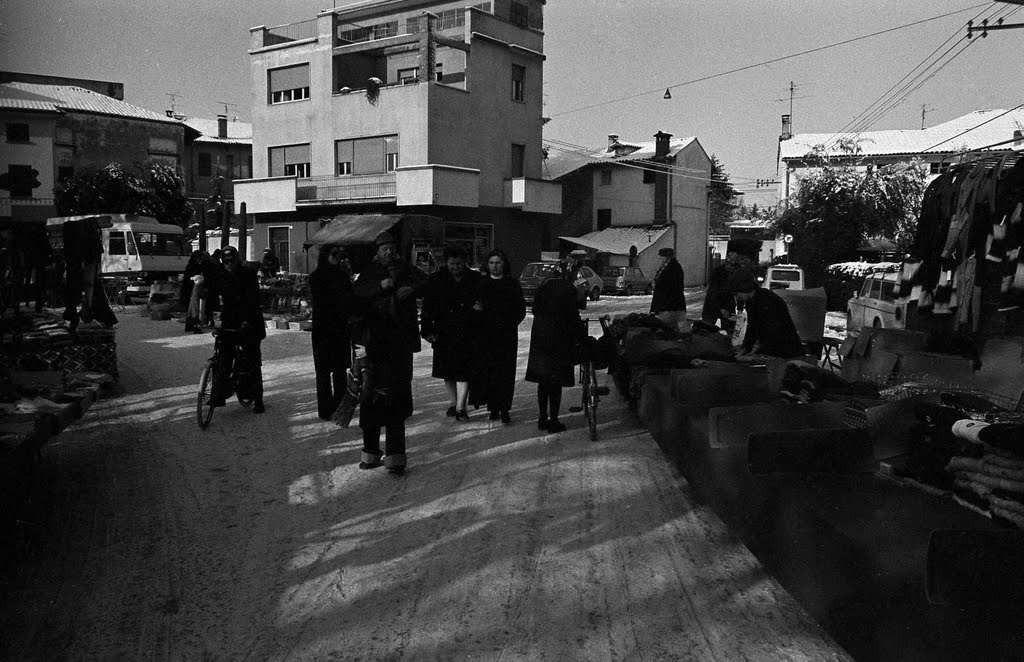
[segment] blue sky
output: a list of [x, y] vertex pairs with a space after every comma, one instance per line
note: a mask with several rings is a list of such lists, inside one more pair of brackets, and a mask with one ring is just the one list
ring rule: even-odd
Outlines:
[[[935, 62], [941, 52], [928, 56], [949, 38], [947, 48], [966, 34], [964, 26], [971, 17], [1007, 15], [1009, 23], [1024, 23], [1024, 7], [1000, 2], [963, 0], [859, 0], [855, 2], [791, 0], [548, 0], [545, 15], [545, 115], [552, 118], [544, 137], [598, 150], [613, 132], [628, 140], [647, 140], [660, 129], [679, 137], [694, 136], [722, 162], [735, 183], [752, 192], [747, 201], [770, 201], [770, 194], [757, 193], [752, 180], [773, 178], [781, 114], [789, 113], [789, 85], [794, 82], [793, 121], [796, 132], [826, 132], [841, 129], [919, 64]], [[225, 110], [220, 101], [230, 102], [229, 113], [249, 120], [250, 88], [247, 49], [250, 27], [304, 21], [329, 4], [321, 0], [249, 0], [215, 3], [204, 0], [0, 0], [0, 68], [17, 71], [123, 81], [127, 101], [155, 110], [169, 109], [173, 92], [177, 112], [211, 118]], [[932, 125], [981, 108], [1008, 108], [1024, 103], [1021, 75], [1024, 70], [1024, 30], [1004, 30], [960, 44], [941, 61], [945, 66], [865, 129], [920, 128], [923, 105], [926, 124]], [[840, 46], [692, 84], [684, 83], [950, 13], [961, 13]], [[665, 87], [672, 87], [672, 100], [663, 100]]]

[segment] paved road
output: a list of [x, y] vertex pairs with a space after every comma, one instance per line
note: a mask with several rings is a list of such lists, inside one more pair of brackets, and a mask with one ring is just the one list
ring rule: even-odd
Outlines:
[[[552, 436], [536, 431], [533, 385], [520, 384], [509, 428], [475, 413], [467, 424], [444, 418], [444, 384], [429, 378], [430, 351], [416, 356], [416, 412], [410, 420], [409, 472], [403, 477], [358, 469], [359, 429], [341, 430], [316, 418], [308, 333], [271, 331], [264, 345], [268, 412], [258, 417], [234, 404], [216, 413], [209, 431], [200, 432], [194, 421], [195, 386], [202, 363], [212, 349], [210, 336], [183, 335], [180, 322], [156, 322], [126, 311], [117, 334], [125, 394], [102, 402], [50, 444], [41, 477], [36, 542], [27, 548], [12, 589], [0, 596], [0, 659], [321, 660], [848, 660], [710, 511], [692, 501], [687, 486], [616, 396], [601, 403], [600, 442], [587, 441], [579, 414], [566, 416], [569, 432]], [[648, 296], [591, 303], [588, 314], [647, 309]], [[527, 342], [522, 340], [519, 375], [525, 367]]]

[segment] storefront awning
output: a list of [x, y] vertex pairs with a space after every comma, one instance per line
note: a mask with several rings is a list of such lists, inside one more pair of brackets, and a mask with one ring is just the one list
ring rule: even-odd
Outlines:
[[638, 254], [656, 245], [658, 241], [671, 227], [667, 226], [642, 226], [640, 227], [612, 227], [578, 237], [561, 236], [559, 239], [600, 252], [618, 255], [629, 255], [631, 247], [635, 246]]
[[403, 215], [377, 215], [340, 215], [335, 217], [305, 242], [303, 247], [307, 249], [315, 245], [339, 245], [372, 244], [377, 236], [382, 232], [388, 231], [403, 219]]

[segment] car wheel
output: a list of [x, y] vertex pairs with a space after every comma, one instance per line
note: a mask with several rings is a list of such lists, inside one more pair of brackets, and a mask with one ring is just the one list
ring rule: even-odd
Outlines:
[[648, 284], [648, 285], [645, 290], [645, 294], [650, 295], [653, 293], [653, 284]]
[[597, 286], [591, 291], [590, 298], [591, 301], [598, 301], [600, 298], [600, 290]]

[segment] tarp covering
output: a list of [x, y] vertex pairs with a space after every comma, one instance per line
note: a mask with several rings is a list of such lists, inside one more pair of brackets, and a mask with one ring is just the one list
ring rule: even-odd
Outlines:
[[403, 219], [403, 215], [377, 215], [340, 215], [335, 217], [305, 242], [303, 247], [308, 248], [312, 246], [329, 244], [338, 245], [369, 244], [373, 243], [375, 239], [381, 232], [388, 231]]
[[666, 226], [644, 226], [640, 227], [611, 227], [579, 237], [560, 236], [559, 239], [600, 252], [604, 252], [617, 255], [629, 255], [631, 246], [636, 246], [637, 253], [641, 253], [647, 249], [654, 246], [657, 242], [670, 228]]

